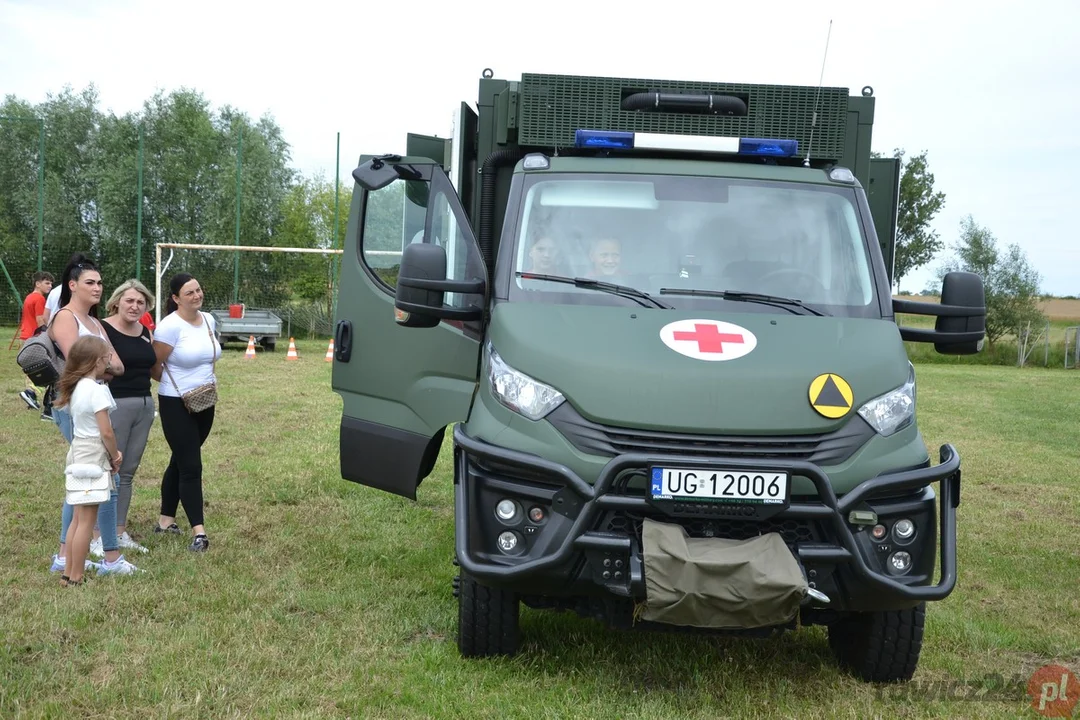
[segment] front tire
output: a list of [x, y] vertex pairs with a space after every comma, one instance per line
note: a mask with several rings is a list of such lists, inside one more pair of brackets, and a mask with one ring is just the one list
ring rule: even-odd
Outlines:
[[516, 593], [482, 585], [462, 571], [457, 588], [459, 609], [458, 628], [458, 648], [463, 657], [511, 656], [517, 653], [520, 644], [519, 615], [520, 603]]
[[911, 679], [916, 669], [921, 651], [924, 627], [925, 602], [913, 608], [896, 611], [883, 611], [851, 614], [828, 627], [828, 638], [830, 647], [839, 664], [866, 682], [884, 683], [905, 682]]

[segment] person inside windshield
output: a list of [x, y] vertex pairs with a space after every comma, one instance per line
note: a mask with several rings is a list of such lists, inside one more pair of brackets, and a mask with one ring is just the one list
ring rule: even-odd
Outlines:
[[602, 238], [591, 241], [589, 255], [591, 263], [590, 277], [596, 279], [603, 279], [607, 280], [619, 274], [621, 266], [621, 244], [619, 240], [612, 238]]
[[529, 265], [526, 271], [534, 273], [559, 275], [564, 274], [559, 246], [550, 235], [540, 234], [528, 251]]

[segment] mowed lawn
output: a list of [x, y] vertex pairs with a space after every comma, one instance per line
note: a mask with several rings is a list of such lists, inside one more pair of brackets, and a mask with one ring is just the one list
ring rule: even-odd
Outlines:
[[[158, 512], [158, 484], [168, 451], [156, 423], [137, 480], [129, 528], [151, 553], [128, 557], [147, 572], [137, 577], [93, 579], [85, 588], [64, 590], [47, 568], [57, 545], [65, 443], [54, 425], [41, 422], [15, 395], [23, 383], [11, 349], [0, 351], [4, 469], [0, 474], [0, 544], [7, 552], [0, 573], [0, 717], [230, 718], [235, 717], [517, 718], [922, 717], [1038, 717], [1023, 691], [1029, 677], [1040, 666], [1056, 662], [1080, 673], [1080, 371], [932, 365], [918, 367], [920, 422], [936, 463], [939, 444], [953, 442], [963, 458], [963, 491], [959, 517], [959, 583], [953, 595], [929, 608], [923, 657], [915, 681], [904, 689], [867, 686], [836, 669], [821, 627], [764, 641], [616, 632], [576, 616], [522, 609], [523, 649], [514, 659], [464, 661], [456, 652], [450, 445], [414, 503], [341, 480], [338, 462], [339, 397], [332, 392], [324, 341], [300, 341], [300, 361], [286, 362], [285, 346], [246, 361], [242, 346], [233, 346], [219, 365], [222, 398], [213, 432], [204, 450], [209, 553], [190, 555], [184, 540], [150, 534]], [[994, 675], [1011, 684], [1006, 690], [981, 687]]]

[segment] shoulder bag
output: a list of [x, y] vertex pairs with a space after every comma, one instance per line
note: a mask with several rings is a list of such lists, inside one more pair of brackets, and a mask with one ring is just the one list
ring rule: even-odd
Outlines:
[[112, 487], [112, 475], [110, 470], [90, 463], [74, 463], [67, 466], [65, 472], [66, 501], [71, 505], [102, 504], [109, 501]]
[[[173, 385], [180, 394], [185, 406], [189, 413], [197, 413], [213, 407], [218, 401], [216, 382], [212, 381], [199, 386], [185, 393], [181, 393], [169, 369], [167, 364], [163, 363]], [[203, 314], [204, 323], [211, 341], [213, 357], [217, 355], [217, 346], [209, 326], [209, 319]], [[216, 357], [212, 363], [212, 373], [216, 368]]]

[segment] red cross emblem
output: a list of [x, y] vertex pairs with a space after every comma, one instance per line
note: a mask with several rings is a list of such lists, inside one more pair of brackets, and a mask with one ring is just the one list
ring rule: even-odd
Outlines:
[[711, 361], [725, 361], [736, 360], [752, 352], [757, 347], [757, 338], [751, 331], [738, 325], [721, 321], [701, 319], [687, 319], [670, 322], [660, 329], [660, 338], [665, 345], [677, 353], [696, 360]]
[[682, 331], [675, 331], [673, 335], [674, 339], [680, 341], [697, 341], [699, 353], [724, 353], [723, 343], [736, 343], [740, 344], [744, 343], [742, 334], [726, 333], [720, 333], [716, 325], [710, 324], [695, 324], [694, 332]]

